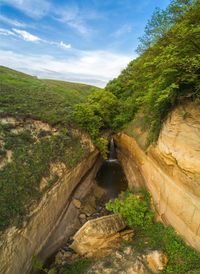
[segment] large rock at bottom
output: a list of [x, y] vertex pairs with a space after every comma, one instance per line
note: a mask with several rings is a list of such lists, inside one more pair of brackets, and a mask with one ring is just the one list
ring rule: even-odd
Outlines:
[[84, 255], [88, 257], [95, 256], [99, 256], [104, 253], [103, 250], [113, 249], [112, 248], [113, 243], [120, 239], [121, 236], [119, 232], [124, 229], [126, 225], [122, 218], [117, 214], [105, 216], [97, 219], [90, 220], [84, 224], [80, 230], [76, 233], [74, 237], [74, 241], [71, 246], [74, 251], [81, 255]]

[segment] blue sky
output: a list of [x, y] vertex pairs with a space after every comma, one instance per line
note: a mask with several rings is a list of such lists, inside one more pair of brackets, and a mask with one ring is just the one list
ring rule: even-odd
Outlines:
[[144, 28], [155, 7], [165, 8], [169, 4], [170, 0], [73, 0], [0, 0], [0, 64], [6, 66], [43, 78], [48, 78], [57, 79], [87, 83], [103, 87], [111, 79], [118, 75], [123, 68], [125, 68], [129, 61], [137, 56], [135, 52], [138, 42], [138, 38], [143, 34]]

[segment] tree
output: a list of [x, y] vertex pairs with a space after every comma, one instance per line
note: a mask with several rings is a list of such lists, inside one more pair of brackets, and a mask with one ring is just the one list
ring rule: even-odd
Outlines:
[[157, 8], [156, 9], [153, 14], [151, 18], [148, 22], [145, 28], [144, 34], [143, 36], [139, 38], [140, 43], [136, 51], [140, 54], [144, 52], [146, 50], [153, 45], [169, 31], [175, 23], [177, 23], [195, 1], [193, 0], [173, 0], [168, 7], [164, 10]]

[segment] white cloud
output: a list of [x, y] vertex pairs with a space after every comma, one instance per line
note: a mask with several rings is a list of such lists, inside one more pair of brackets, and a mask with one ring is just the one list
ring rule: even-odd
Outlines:
[[51, 41], [45, 40], [41, 40], [44, 42], [51, 45], [54, 45], [62, 49], [66, 50], [71, 48], [71, 44], [67, 44], [62, 41], [58, 42]]
[[39, 37], [28, 32], [24, 30], [20, 30], [18, 29], [12, 28], [12, 31], [7, 29], [0, 28], [0, 35], [11, 36], [16, 36], [26, 41], [31, 42], [39, 42], [46, 43], [50, 45], [54, 45], [64, 50], [70, 49], [71, 48], [71, 44], [67, 44], [62, 41], [58, 42], [50, 41], [42, 39]]
[[49, 11], [51, 7], [51, 5], [49, 1], [47, 0], [1, 0], [1, 4], [6, 4], [12, 6], [21, 11], [30, 17], [35, 18], [40, 18], [46, 15]]
[[109, 80], [117, 76], [120, 72], [134, 57], [121, 54], [118, 54], [106, 51], [80, 51], [76, 50], [76, 56], [65, 58], [65, 60], [58, 60], [54, 57], [49, 55], [32, 55], [18, 54], [11, 51], [5, 51], [1, 50], [0, 53], [0, 63], [5, 66], [11, 67], [28, 73], [36, 75], [40, 77], [49, 78], [59, 79], [71, 81], [81, 82], [90, 84], [94, 84], [98, 86], [104, 87]]
[[28, 32], [24, 30], [21, 30], [13, 28], [12, 30], [16, 33], [23, 39], [26, 41], [33, 42], [41, 41], [41, 37], [40, 39], [39, 37]]
[[26, 25], [26, 24], [10, 18], [3, 15], [0, 15], [0, 21], [7, 24], [12, 25], [16, 27], [25, 27]]
[[71, 44], [66, 44], [62, 41], [59, 41], [61, 42], [57, 43], [58, 46], [63, 49], [70, 49], [71, 48]]
[[[80, 34], [84, 36], [88, 36], [92, 33], [92, 29], [88, 26], [87, 21], [90, 20], [94, 20], [101, 17], [99, 13], [91, 9], [87, 9], [83, 7], [80, 8], [78, 4], [75, 3], [76, 1], [72, 4], [67, 3], [65, 6], [59, 7], [59, 0], [57, 4], [53, 4], [49, 2], [51, 1], [45, 0], [1, 0], [1, 4], [6, 4], [15, 8], [21, 11], [28, 16], [34, 19], [39, 19], [47, 15], [61, 22], [66, 24], [75, 30]], [[7, 19], [3, 18], [2, 20], [7, 20], [7, 23], [11, 24], [17, 27], [24, 27], [23, 23], [21, 23], [15, 20], [7, 18]]]
[[11, 36], [15, 36], [16, 34], [15, 33], [11, 31], [6, 29], [0, 28], [0, 35]]

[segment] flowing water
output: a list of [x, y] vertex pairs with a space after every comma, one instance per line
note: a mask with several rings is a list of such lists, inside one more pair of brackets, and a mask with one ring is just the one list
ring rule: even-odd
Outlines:
[[116, 151], [114, 142], [113, 137], [110, 141], [109, 148], [109, 159], [103, 163], [100, 169], [97, 174], [96, 179], [98, 185], [107, 190], [107, 193], [105, 198], [105, 202], [118, 196], [118, 194], [122, 191], [126, 190], [128, 185], [127, 182], [125, 175], [121, 166], [119, 162], [116, 157]]

